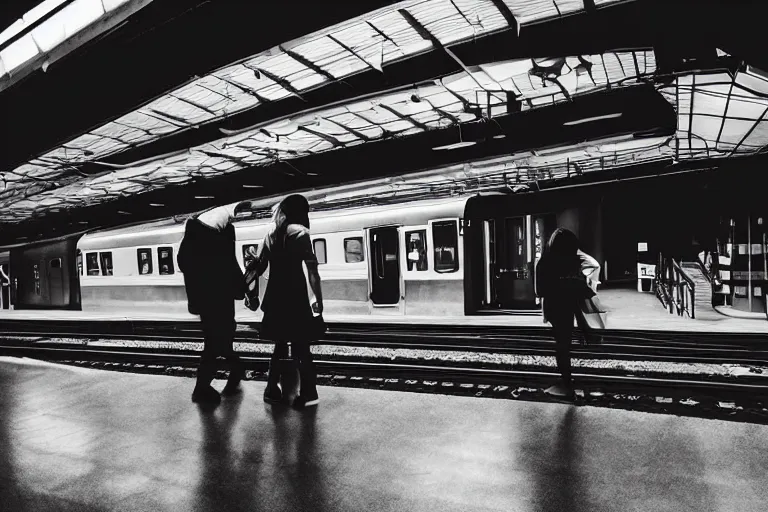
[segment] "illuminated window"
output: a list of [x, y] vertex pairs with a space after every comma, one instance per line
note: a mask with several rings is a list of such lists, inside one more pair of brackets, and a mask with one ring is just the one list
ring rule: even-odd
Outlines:
[[442, 273], [448, 273], [457, 271], [459, 267], [458, 252], [458, 230], [456, 220], [446, 221], [436, 222], [432, 224], [432, 229], [434, 246], [435, 271]]
[[112, 252], [101, 252], [99, 253], [101, 265], [101, 274], [105, 276], [113, 276], [113, 267]]
[[325, 239], [317, 239], [313, 241], [313, 249], [318, 261], [318, 264], [326, 264], [327, 262], [326, 243]]
[[353, 238], [348, 238], [344, 239], [345, 261], [348, 263], [355, 263], [364, 261], [363, 241], [362, 237], [355, 237]]
[[174, 274], [175, 268], [173, 258], [173, 247], [160, 247], [157, 249], [158, 257], [159, 275], [170, 275]]
[[407, 260], [407, 271], [424, 271], [428, 270], [427, 245], [426, 230], [419, 230], [415, 231], [408, 231], [405, 235]]
[[91, 253], [86, 253], [86, 271], [88, 276], [95, 276], [99, 275], [98, 253], [95, 252]]
[[77, 254], [76, 258], [77, 264], [77, 269], [78, 275], [83, 275], [83, 256], [81, 251], [77, 249]]
[[137, 249], [137, 258], [138, 270], [140, 275], [147, 275], [153, 273], [153, 264], [151, 254], [151, 250], [147, 248], [143, 248], [141, 249]]

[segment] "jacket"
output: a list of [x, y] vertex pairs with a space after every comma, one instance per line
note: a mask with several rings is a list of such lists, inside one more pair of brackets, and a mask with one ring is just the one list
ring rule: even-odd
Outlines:
[[193, 217], [187, 221], [184, 237], [180, 245], [178, 256], [179, 269], [183, 272], [189, 313], [198, 314], [229, 309], [233, 307], [234, 301], [243, 299], [245, 295], [245, 281], [243, 273], [236, 259], [235, 238], [235, 231], [231, 223], [221, 232], [200, 222], [197, 218]]

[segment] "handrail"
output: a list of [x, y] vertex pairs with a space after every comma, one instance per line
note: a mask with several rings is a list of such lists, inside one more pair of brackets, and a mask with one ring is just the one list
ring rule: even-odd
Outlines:
[[691, 319], [695, 318], [695, 283], [689, 274], [672, 258], [666, 258], [660, 253], [656, 272], [657, 296], [665, 308], [669, 309], [670, 314], [677, 312], [678, 316], [683, 316], [686, 312]]

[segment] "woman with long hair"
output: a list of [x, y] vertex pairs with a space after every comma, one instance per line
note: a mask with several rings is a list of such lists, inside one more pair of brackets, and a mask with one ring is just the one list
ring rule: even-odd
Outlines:
[[575, 399], [571, 376], [571, 344], [575, 318], [583, 326], [581, 305], [586, 301], [594, 298], [596, 294], [587, 282], [586, 276], [592, 275], [601, 268], [595, 259], [579, 250], [579, 241], [574, 233], [564, 228], [559, 228], [551, 235], [543, 255], [536, 266], [536, 294], [543, 299], [543, 308], [544, 320], [552, 325], [556, 346], [556, 360], [558, 369], [561, 375], [561, 382], [545, 390], [547, 394], [560, 398]]
[[[276, 343], [271, 359], [267, 385], [264, 394], [264, 400], [270, 404], [282, 401], [282, 392], [279, 386], [280, 380], [279, 360], [287, 357], [288, 341], [293, 344], [293, 357], [298, 363], [301, 385], [301, 390], [293, 405], [300, 408], [315, 405], [319, 402], [316, 386], [316, 373], [309, 344], [317, 339], [317, 318], [323, 312], [323, 303], [317, 259], [313, 251], [310, 235], [309, 204], [304, 196], [295, 194], [287, 197], [273, 208], [273, 226], [260, 245], [255, 255], [246, 262], [246, 273], [258, 277], [270, 266], [269, 279], [261, 308], [264, 313], [261, 326], [261, 337]], [[310, 305], [310, 295], [307, 285], [307, 278], [315, 301]], [[305, 277], [304, 266], [307, 272]]]

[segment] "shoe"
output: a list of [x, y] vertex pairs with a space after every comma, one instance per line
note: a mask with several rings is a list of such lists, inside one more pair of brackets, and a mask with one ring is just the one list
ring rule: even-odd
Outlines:
[[195, 388], [192, 395], [192, 401], [196, 403], [215, 404], [219, 404], [221, 401], [221, 395], [210, 385], [203, 388]]
[[544, 390], [544, 393], [553, 398], [570, 401], [575, 401], [575, 393], [573, 389], [562, 384], [556, 384]]
[[221, 394], [225, 396], [235, 396], [240, 394], [244, 391], [239, 381], [234, 383], [228, 382], [222, 391]]
[[315, 406], [319, 404], [319, 398], [316, 393], [314, 396], [309, 396], [305, 397], [300, 395], [294, 400], [293, 405], [294, 408], [301, 409], [308, 407]]
[[278, 403], [282, 402], [282, 393], [279, 387], [275, 386], [274, 388], [266, 387], [264, 393], [263, 398], [264, 402], [272, 404]]

